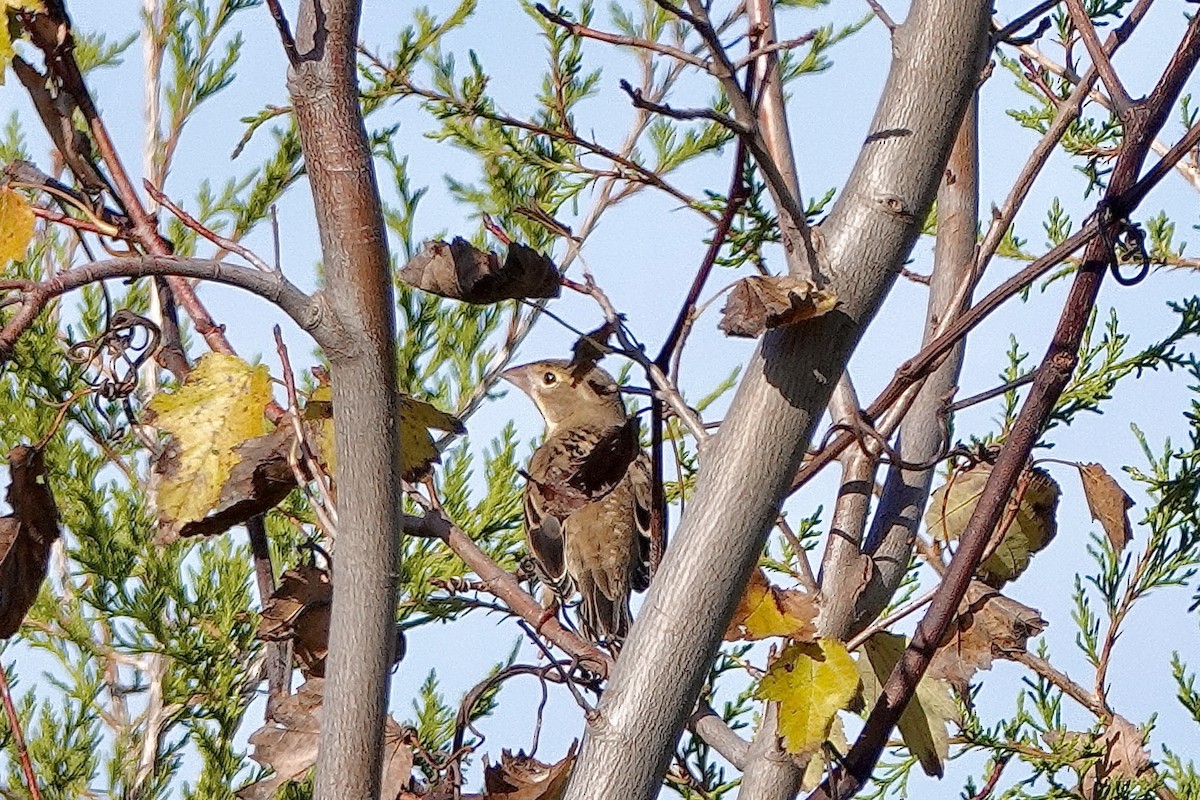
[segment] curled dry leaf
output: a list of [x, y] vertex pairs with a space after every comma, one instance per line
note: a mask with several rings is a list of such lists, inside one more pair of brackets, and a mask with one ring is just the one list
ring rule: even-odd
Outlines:
[[502, 750], [500, 762], [495, 765], [489, 764], [485, 757], [484, 774], [485, 800], [558, 800], [562, 797], [574, 765], [577, 742], [573, 742], [563, 759], [553, 764], [545, 764], [521, 752], [514, 756], [509, 750]]
[[295, 440], [294, 431], [290, 425], [281, 425], [269, 434], [246, 440], [233, 449], [237, 460], [221, 488], [218, 500], [202, 518], [160, 529], [159, 541], [164, 544], [178, 537], [211, 536], [219, 534], [273, 508], [285, 499], [292, 489], [296, 488], [296, 481], [289, 459]]
[[606, 322], [598, 328], [581, 336], [572, 347], [571, 371], [576, 380], [582, 379], [605, 356], [613, 351], [608, 342], [615, 333], [615, 327], [611, 322]]
[[448, 298], [476, 304], [489, 304], [509, 299], [557, 297], [561, 290], [559, 273], [551, 261], [532, 249], [516, 243], [511, 244], [502, 264], [496, 253], [481, 251], [457, 236], [452, 242], [437, 241], [427, 242], [419, 253], [399, 271], [400, 278], [412, 287]]
[[[296, 693], [280, 701], [274, 709], [273, 718], [251, 735], [249, 741], [254, 748], [251, 758], [274, 771], [272, 775], [241, 788], [235, 795], [243, 800], [272, 800], [278, 790], [290, 781], [302, 780], [315, 763], [318, 751], [318, 739], [323, 707], [324, 679], [312, 678], [301, 686]], [[403, 743], [404, 737], [402, 727], [390, 716], [385, 720], [383, 772], [379, 800], [393, 800], [409, 785], [413, 763], [411, 749]]]
[[964, 697], [969, 693], [969, 683], [978, 670], [989, 670], [995, 658], [1006, 659], [1013, 654], [1026, 651], [1028, 639], [1041, 633], [1048, 624], [1037, 611], [1001, 594], [985, 583], [972, 581], [958, 609], [958, 613], [941, 645], [935, 654], [927, 671], [929, 677], [948, 680]]
[[857, 692], [859, 679], [855, 662], [841, 642], [831, 639], [820, 639], [815, 642], [792, 642], [771, 663], [758, 685], [757, 696], [761, 699], [779, 703], [779, 730], [786, 750], [793, 755], [808, 755], [818, 749], [830, 736], [832, 724], [839, 710], [846, 708]]
[[[1056, 482], [1043, 470], [1034, 468], [1024, 472], [1002, 518], [1012, 520], [991, 555], [980, 564], [977, 575], [991, 586], [999, 587], [1020, 575], [1028, 566], [1033, 555], [1046, 547], [1057, 533], [1056, 511], [1061, 492]], [[925, 519], [930, 535], [943, 541], [955, 541], [965, 528], [977, 505], [992, 468], [990, 464], [980, 463], [965, 471], [953, 473], [949, 480], [932, 493]]]
[[784, 590], [771, 584], [762, 568], [754, 571], [724, 636], [725, 640], [732, 641], [739, 639], [755, 640], [778, 636], [804, 641], [813, 641], [816, 634], [815, 622], [818, 610], [815, 600], [810, 594], [797, 590]]
[[60, 535], [58, 514], [55, 502], [47, 482], [43, 451], [22, 444], [9, 451], [10, 483], [7, 494], [7, 501], [13, 510], [11, 514], [0, 519], [0, 638], [7, 639], [17, 632], [26, 614], [35, 601], [45, 578], [50, 549]]
[[332, 599], [332, 587], [329, 571], [314, 564], [304, 564], [284, 572], [279, 585], [263, 607], [257, 637], [266, 641], [292, 640], [293, 653], [306, 678], [323, 678], [328, 647], [330, 610]]
[[1093, 519], [1100, 522], [1114, 551], [1120, 553], [1132, 539], [1133, 535], [1128, 513], [1134, 502], [1111, 475], [1099, 463], [1078, 464], [1080, 476], [1088, 506]]
[[[927, 775], [941, 778], [944, 773], [944, 764], [948, 756], [949, 735], [947, 724], [960, 724], [959, 712], [947, 682], [926, 674], [917, 685], [916, 691], [901, 715], [898, 726], [901, 737], [911, 753], [917, 757]], [[862, 684], [864, 707], [868, 714], [882, 694], [883, 687], [906, 647], [906, 640], [903, 635], [881, 632], [875, 634], [865, 643], [862, 654], [857, 662]]]
[[[8, 186], [0, 186], [0, 267], [6, 266], [8, 262], [23, 258], [34, 233], [34, 215], [28, 203], [23, 196]], [[0, 25], [4, 31], [0, 33], [0, 71], [7, 59], [3, 57], [3, 38], [7, 31], [7, 25]]]
[[1131, 721], [1119, 715], [1114, 715], [1101, 733], [1095, 733], [1050, 731], [1042, 737], [1056, 754], [1068, 758], [1070, 765], [1080, 776], [1079, 793], [1086, 800], [1094, 800], [1119, 795], [1110, 789], [1153, 776], [1151, 756], [1145, 746], [1143, 733]]
[[[328, 650], [330, 612], [332, 600], [331, 576], [329, 570], [312, 563], [307, 563], [284, 572], [275, 591], [263, 606], [257, 637], [265, 641], [281, 641], [290, 640], [293, 644], [293, 654], [305, 678], [324, 678], [325, 662]], [[402, 660], [406, 647], [406, 643], [402, 628], [398, 627], [394, 662]]]
[[728, 335], [751, 338], [759, 337], [765, 330], [790, 325], [825, 314], [836, 306], [837, 298], [833, 293], [819, 289], [810, 281], [789, 276], [751, 276], [738, 281], [733, 287], [723, 310], [718, 327]]

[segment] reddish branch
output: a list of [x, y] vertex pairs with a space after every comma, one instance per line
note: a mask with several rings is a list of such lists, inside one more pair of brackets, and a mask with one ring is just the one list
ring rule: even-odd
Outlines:
[[1079, 347], [1105, 273], [1117, 262], [1111, 243], [1118, 233], [1120, 221], [1134, 208], [1127, 202], [1154, 137], [1168, 118], [1184, 84], [1200, 59], [1200, 18], [1194, 17], [1154, 91], [1145, 100], [1132, 104], [1124, 117], [1125, 137], [1100, 208], [1099, 223], [1104, 235], [1090, 241], [1049, 347], [1011, 433], [980, 496], [980, 500], [959, 540], [960, 544], [923, 619], [919, 623], [910, 644], [892, 672], [862, 732], [842, 764], [836, 767], [809, 799], [846, 798], [857, 792], [869, 779], [895, 725], [951, 623], [968, 584], [1002, 516], [1019, 477], [1077, 363]]
[[1119, 116], [1123, 118], [1132, 101], [1125, 89], [1112, 63], [1099, 40], [1094, 26], [1081, 0], [1065, 0], [1071, 18], [1104, 85], [1107, 89], [1114, 108]]
[[[265, 643], [265, 667], [268, 689], [266, 717], [272, 717], [274, 705], [290, 693], [291, 663], [290, 641], [270, 641]], [[253, 559], [256, 582], [260, 597], [260, 605], [264, 607], [277, 588], [270, 554], [269, 543], [263, 515], [257, 515], [246, 523]]]
[[468, 535], [436, 511], [431, 511], [422, 516], [405, 515], [403, 522], [405, 534], [427, 538], [435, 538], [444, 541], [481, 580], [489, 592], [505, 602], [512, 612], [534, 626], [550, 642], [602, 677], [606, 677], [613, 663], [611, 656], [560, 624], [556, 618], [546, 618], [545, 611], [535, 599], [522, 589], [515, 578], [484, 553]]
[[[76, 47], [70, 22], [62, 2], [47, 2], [47, 14], [25, 15], [27, 21], [42, 17], [50, 24], [28, 24], [25, 28], [36, 45], [43, 51], [48, 71], [77, 104], [95, 143], [96, 150], [107, 168], [124, 212], [129, 217], [131, 238], [150, 255], [165, 256], [171, 255], [171, 247], [158, 233], [155, 220], [142, 204], [87, 87], [75, 56]], [[195, 327], [212, 350], [230, 354], [234, 352], [225, 336], [223, 327], [216, 324], [187, 281], [170, 275], [167, 279], [178, 304], [187, 312]], [[187, 365], [171, 364], [173, 370], [183, 370]]]
[[[931, 341], [898, 369], [896, 375], [863, 413], [868, 421], [876, 419], [900, 400], [910, 388], [922, 381], [958, 340], [966, 335], [1010, 298], [1021, 292], [1035, 280], [1066, 260], [1076, 251], [1100, 237], [1101, 229], [1097, 215], [1093, 215], [1073, 234], [1023, 269], [1003, 282], [968, 310], [940, 335]], [[1147, 195], [1200, 141], [1200, 123], [1194, 126], [1139, 180], [1123, 192], [1109, 191], [1113, 198], [1108, 204], [1109, 210], [1126, 209], [1126, 213], [1137, 208]], [[799, 469], [792, 483], [791, 492], [797, 491], [857, 439], [853, 433], [842, 433], [826, 444]]]
[[[1066, 259], [1074, 252], [1100, 235], [1096, 219], [1089, 219], [1077, 232], [1001, 284], [966, 312], [941, 335], [933, 339], [914, 356], [901, 366], [891, 381], [863, 413], [868, 423], [876, 419], [904, 397], [906, 393], [932, 371], [951, 348], [1007, 300], [1019, 293], [1032, 282]], [[841, 434], [826, 444], [800, 468], [792, 482], [791, 492], [796, 491], [814, 477], [819, 471], [838, 457], [844, 449], [857, 440], [856, 435], [852, 432]]]
[[27, 749], [22, 730], [22, 726], [13, 702], [5, 668], [0, 663], [0, 694], [2, 698], [8, 722], [28, 789], [32, 800], [41, 800], [41, 795], [35, 772]]
[[[734, 161], [734, 168], [726, 207], [713, 232], [708, 248], [671, 329], [654, 363], [666, 375], [677, 382], [680, 377], [672, 372], [672, 361], [676, 365], [686, 336], [695, 320], [698, 301], [737, 215], [741, 211], [748, 194], [745, 182], [746, 150], [743, 142], [739, 138]], [[651, 570], [656, 571], [666, 545], [667, 536], [666, 507], [664, 487], [663, 426], [664, 403], [657, 393], [651, 397], [651, 450], [653, 477]]]

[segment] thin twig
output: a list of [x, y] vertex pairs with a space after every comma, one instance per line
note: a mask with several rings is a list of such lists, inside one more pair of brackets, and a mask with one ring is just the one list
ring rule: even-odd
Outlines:
[[1099, 73], [1101, 81], [1107, 89], [1117, 115], [1123, 121], [1132, 101], [1115, 70], [1112, 63], [1096, 35], [1096, 30], [1081, 0], [1066, 0], [1066, 5], [1072, 21], [1083, 42], [1095, 68]]
[[876, 633], [886, 630], [896, 623], [927, 605], [933, 598], [937, 591], [936, 587], [917, 597], [903, 604], [890, 614], [876, 621], [846, 642], [846, 648], [851, 651], [855, 650], [863, 644]]
[[33, 800], [41, 800], [40, 789], [26, 745], [22, 730], [22, 726], [13, 702], [5, 668], [0, 661], [0, 694], [2, 698], [10, 730], [25, 779], [27, 788]]
[[299, 62], [299, 56], [293, 36], [286, 16], [278, 0], [267, 0], [266, 4], [275, 23], [285, 53], [291, 66], [296, 66]]
[[286, 345], [283, 340], [281, 329], [277, 324], [273, 330], [288, 401], [288, 416], [294, 432], [293, 445], [303, 459], [307, 477], [296, 465], [293, 469], [299, 486], [305, 488], [312, 482], [316, 484], [319, 502], [310, 503], [320, 526], [327, 537], [336, 539], [338, 523], [337, 505], [333, 497], [330, 478], [322, 469], [315, 455], [315, 450], [302, 423], [293, 373]]
[[984, 784], [969, 800], [987, 800], [995, 789], [1004, 770], [1007, 765], [1011, 760], [1011, 755], [1005, 755], [995, 757]]
[[813, 572], [807, 551], [784, 516], [780, 515], [776, 521], [776, 526], [790, 545], [795, 555], [796, 561], [801, 569], [797, 576], [808, 592], [816, 598], [820, 593], [820, 586], [816, 576]]
[[868, 5], [876, 16], [885, 26], [889, 31], [894, 33], [897, 27], [897, 23], [893, 19], [877, 0], [866, 0]]
[[722, 126], [741, 137], [751, 137], [754, 129], [727, 115], [709, 108], [693, 108], [677, 109], [665, 103], [652, 101], [643, 97], [641, 91], [632, 87], [627, 81], [621, 80], [618, 85], [630, 98], [634, 107], [682, 121], [707, 120]]
[[247, 248], [237, 242], [221, 236], [191, 216], [167, 197], [148, 180], [143, 180], [143, 186], [149, 195], [158, 203], [167, 209], [178, 218], [183, 225], [224, 250], [234, 253], [244, 258], [253, 266], [263, 271], [269, 272], [273, 271], [271, 266]]
[[1021, 663], [1099, 717], [1103, 717], [1107, 711], [1099, 698], [1052, 665], [1046, 659], [1023, 650], [1016, 650], [1006, 654], [1006, 658]]
[[[264, 607], [277, 589], [264, 516], [256, 515], [246, 522], [246, 526], [253, 559], [256, 582], [259, 593], [260, 607]], [[268, 688], [266, 718], [272, 718], [274, 708], [278, 702], [290, 694], [291, 662], [291, 641], [267, 641], [265, 666]]]
[[631, 338], [622, 317], [616, 310], [608, 296], [595, 282], [590, 273], [585, 273], [585, 279], [583, 283], [563, 279], [563, 285], [582, 294], [590, 295], [599, 305], [605, 316], [606, 321], [612, 325], [616, 335], [622, 346], [622, 354], [632, 360], [645, 370], [656, 392], [663, 399], [701, 446], [710, 438], [696, 412], [687, 405], [678, 389], [661, 368], [645, 354], [644, 349]]
[[734, 62], [734, 68], [739, 71], [756, 60], [764, 56], [796, 48], [812, 41], [817, 35], [817, 31], [810, 31], [809, 33], [787, 40], [767, 43], [754, 49], [741, 58]]
[[707, 61], [690, 52], [652, 40], [602, 31], [576, 22], [549, 10], [545, 5], [538, 3], [533, 7], [547, 20], [562, 27], [573, 35], [619, 46], [632, 47], [659, 53], [696, 67], [707, 72], [711, 68]]
[[1061, 0], [1043, 0], [1041, 2], [1000, 29], [994, 34], [993, 39], [998, 42], [1005, 42], [1030, 23], [1056, 6]]
[[539, 602], [525, 591], [511, 574], [501, 568], [464, 532], [448, 520], [443, 513], [431, 510], [420, 516], [404, 515], [403, 521], [406, 534], [441, 539], [480, 578], [489, 593], [504, 601], [511, 612], [538, 628], [543, 637], [579, 661], [582, 666], [602, 677], [607, 677], [614, 662], [610, 655], [566, 628], [554, 617], [547, 619]]

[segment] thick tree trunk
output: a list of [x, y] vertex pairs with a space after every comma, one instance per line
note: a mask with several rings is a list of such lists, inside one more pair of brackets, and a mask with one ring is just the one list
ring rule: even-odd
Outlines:
[[821, 231], [823, 265], [841, 302], [834, 312], [804, 325], [768, 332], [748, 368], [719, 434], [704, 453], [695, 494], [627, 642], [585, 740], [566, 795], [569, 800], [654, 797], [680, 731], [692, 707], [748, 575], [753, 568], [819, 418], [855, 344], [879, 306], [912, 245], [933, 198], [951, 146], [982, 66], [988, 27], [988, 6], [971, 0], [916, 0], [906, 23], [895, 31], [893, 65], [870, 131], [851, 178]]
[[378, 797], [383, 720], [387, 704], [387, 674], [394, 645], [395, 566], [400, 525], [400, 505], [397, 489], [399, 454], [394, 338], [395, 329], [392, 281], [379, 196], [356, 89], [355, 58], [360, 4], [351, 0], [306, 0], [301, 4], [296, 45], [298, 57], [288, 78], [320, 232], [329, 306], [344, 332], [340, 346], [326, 349], [332, 368], [338, 498], [338, 532], [333, 561], [333, 598], [326, 688], [315, 792], [317, 800], [369, 799]]

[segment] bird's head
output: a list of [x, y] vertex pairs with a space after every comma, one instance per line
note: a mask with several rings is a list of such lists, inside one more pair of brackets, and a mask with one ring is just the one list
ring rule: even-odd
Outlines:
[[499, 375], [531, 397], [545, 420], [550, 434], [565, 427], [584, 425], [621, 425], [628, 419], [617, 383], [611, 375], [596, 365], [574, 365], [568, 360], [544, 360], [513, 367]]

